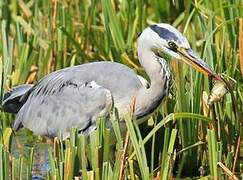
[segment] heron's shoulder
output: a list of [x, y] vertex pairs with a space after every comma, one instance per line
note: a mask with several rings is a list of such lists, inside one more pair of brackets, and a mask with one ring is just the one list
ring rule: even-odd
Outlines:
[[96, 62], [87, 63], [74, 66], [61, 69], [53, 72], [47, 75], [40, 80], [41, 81], [49, 79], [53, 79], [53, 77], [62, 76], [66, 78], [72, 77], [77, 75], [83, 75], [83, 76], [91, 73], [92, 72], [100, 72], [98, 73], [110, 72], [125, 73], [123, 72], [130, 73], [134, 73], [133, 69], [132, 69], [125, 65], [117, 62], [105, 61], [94, 61]]
[[88, 63], [79, 65], [74, 67], [75, 68], [89, 68], [87, 67], [92, 68], [92, 67], [97, 68], [110, 68], [114, 69], [114, 68], [116, 69], [117, 68], [121, 70], [125, 70], [132, 71], [132, 69], [125, 65], [117, 62], [107, 61], [95, 61], [97, 62]]

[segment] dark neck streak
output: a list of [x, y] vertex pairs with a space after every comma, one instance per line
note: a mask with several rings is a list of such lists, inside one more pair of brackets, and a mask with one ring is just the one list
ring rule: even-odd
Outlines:
[[140, 89], [136, 97], [135, 111], [134, 114], [137, 119], [143, 118], [144, 117], [152, 113], [162, 102], [164, 98], [168, 93], [170, 81], [170, 72], [165, 60], [161, 59], [157, 56], [151, 51], [146, 51], [146, 53], [139, 53], [139, 60], [141, 64], [144, 68], [150, 79], [150, 83], [151, 85], [149, 89], [144, 88]]

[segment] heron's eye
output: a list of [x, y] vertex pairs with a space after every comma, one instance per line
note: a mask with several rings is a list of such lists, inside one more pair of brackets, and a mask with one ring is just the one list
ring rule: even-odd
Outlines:
[[172, 50], [176, 51], [178, 47], [179, 46], [175, 45], [177, 44], [172, 41], [170, 41], [169, 40], [168, 45]]

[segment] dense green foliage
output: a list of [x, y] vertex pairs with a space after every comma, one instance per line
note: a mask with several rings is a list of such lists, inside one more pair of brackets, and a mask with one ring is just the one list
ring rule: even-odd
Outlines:
[[[146, 77], [145, 73], [138, 63], [136, 51], [136, 37], [146, 26], [154, 23], [163, 22], [169, 23], [181, 30], [188, 39], [193, 49], [217, 72], [234, 79], [236, 83], [231, 91], [221, 101], [214, 104], [210, 109], [208, 114], [203, 113], [202, 92], [205, 91], [209, 93], [213, 85], [212, 79], [204, 76], [186, 65], [175, 62], [170, 62], [174, 80], [171, 91], [170, 96], [156, 114], [148, 121], [147, 134], [141, 134], [138, 126], [128, 115], [126, 122], [128, 129], [128, 136], [126, 140], [121, 140], [117, 118], [114, 114], [112, 120], [117, 140], [116, 149], [116, 158], [110, 157], [109, 141], [111, 134], [110, 130], [106, 129], [101, 119], [97, 124], [98, 130], [90, 134], [91, 144], [86, 140], [84, 136], [78, 137], [74, 129], [71, 139], [64, 142], [55, 139], [53, 148], [49, 148], [49, 157], [50, 169], [45, 176], [50, 179], [73, 179], [73, 176], [80, 176], [79, 170], [82, 164], [82, 176], [86, 179], [101, 179], [134, 179], [138, 178], [147, 179], [155, 177], [166, 179], [173, 177], [197, 176], [198, 177], [230, 179], [233, 173], [239, 176], [243, 177], [243, 148], [243, 82], [242, 78], [243, 70], [239, 68], [243, 61], [243, 52], [240, 43], [242, 44], [243, 31], [240, 27], [240, 17], [243, 17], [243, 0], [206, 0], [202, 1], [194, 0], [137, 0], [131, 1], [119, 0], [62, 0], [33, 0], [29, 1], [19, 0], [1, 0], [0, 5], [1, 32], [0, 37], [0, 99], [6, 90], [18, 84], [35, 82], [49, 72], [66, 67], [98, 60], [116, 61], [125, 64], [142, 76]], [[10, 128], [14, 117], [2, 112], [0, 122], [0, 180], [21, 177], [31, 179], [34, 148], [25, 147], [25, 153], [13, 154], [11, 150], [12, 139], [16, 139]], [[87, 156], [91, 164], [87, 170]]]

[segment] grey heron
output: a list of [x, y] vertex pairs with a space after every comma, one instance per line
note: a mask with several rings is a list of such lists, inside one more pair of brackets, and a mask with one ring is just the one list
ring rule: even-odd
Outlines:
[[2, 105], [4, 110], [8, 112], [17, 113], [13, 127], [14, 131], [23, 126], [31, 130], [35, 134], [53, 137], [58, 136], [61, 131], [64, 138], [69, 137], [70, 127], [76, 127], [81, 133], [88, 133], [95, 128], [95, 122], [98, 117], [107, 115], [113, 106], [117, 108], [121, 118], [130, 110], [132, 101], [135, 97], [134, 112], [134, 118], [140, 119], [152, 113], [162, 102], [168, 94], [170, 86], [171, 76], [170, 70], [167, 64], [168, 58], [182, 61], [190, 65], [205, 74], [216, 78], [220, 78], [210, 67], [193, 52], [186, 38], [175, 28], [169, 24], [162, 23], [148, 26], [139, 36], [137, 44], [138, 58], [141, 65], [149, 77], [150, 84], [147, 89], [133, 70], [122, 64], [113, 62], [94, 62], [70, 67], [56, 71], [47, 75], [34, 85], [22, 85], [18, 86], [6, 94]]

